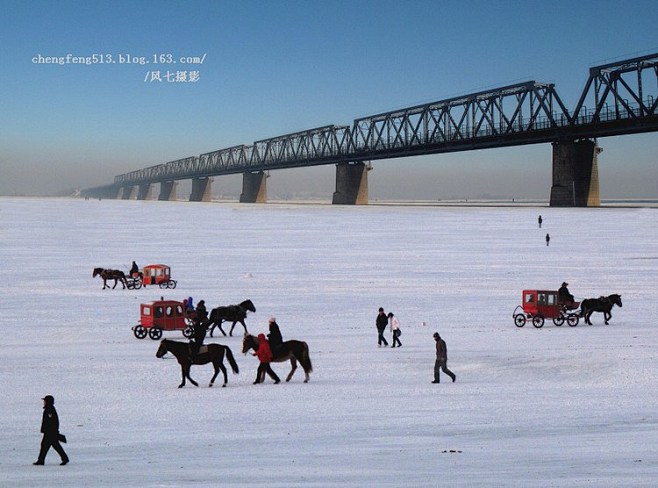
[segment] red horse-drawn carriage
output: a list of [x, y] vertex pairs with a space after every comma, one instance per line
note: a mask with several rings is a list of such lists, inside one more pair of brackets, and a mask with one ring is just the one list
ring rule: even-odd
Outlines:
[[161, 288], [166, 288], [171, 289], [176, 288], [177, 282], [176, 280], [171, 279], [171, 271], [169, 266], [161, 264], [145, 265], [142, 272], [135, 273], [127, 278], [128, 289], [139, 289], [143, 286], [152, 285], [157, 285]]
[[136, 338], [143, 339], [148, 335], [151, 339], [156, 340], [161, 338], [163, 331], [169, 331], [176, 330], [181, 331], [184, 337], [188, 338], [192, 336], [193, 332], [191, 321], [185, 309], [183, 302], [171, 300], [160, 300], [149, 303], [144, 303], [140, 305], [140, 323], [132, 328]]
[[569, 326], [573, 327], [578, 325], [580, 314], [577, 310], [581, 302], [562, 302], [558, 301], [558, 292], [553, 290], [523, 290], [522, 298], [523, 304], [516, 307], [513, 313], [514, 324], [518, 327], [523, 327], [528, 320], [531, 320], [533, 324], [536, 328], [540, 328], [544, 325], [545, 319], [551, 319], [556, 326], [560, 326], [567, 322]]

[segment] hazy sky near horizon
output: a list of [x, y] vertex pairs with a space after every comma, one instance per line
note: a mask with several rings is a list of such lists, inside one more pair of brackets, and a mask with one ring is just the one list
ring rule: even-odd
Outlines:
[[[23, 1], [4, 1], [0, 18], [0, 194], [35, 194], [110, 184], [115, 175], [206, 152], [328, 124], [350, 125], [355, 118], [528, 80], [553, 83], [569, 110], [574, 108], [583, 89], [591, 66], [658, 51], [658, 3], [648, 0], [618, 1], [331, 1]], [[371, 198], [449, 198], [485, 195], [548, 199], [551, 183], [551, 147], [547, 144], [372, 162], [375, 169], [369, 174]], [[658, 133], [600, 139], [599, 168], [602, 198], [657, 198], [658, 190]], [[268, 182], [269, 195], [334, 191], [334, 167], [319, 168], [275, 171]], [[215, 180], [227, 193], [240, 193], [239, 179], [228, 177]], [[44, 62], [66, 56], [99, 60], [94, 64]], [[203, 64], [182, 64], [183, 57], [203, 57]], [[166, 73], [182, 75], [186, 81], [168, 81]], [[170, 59], [177, 64], [155, 64]]]

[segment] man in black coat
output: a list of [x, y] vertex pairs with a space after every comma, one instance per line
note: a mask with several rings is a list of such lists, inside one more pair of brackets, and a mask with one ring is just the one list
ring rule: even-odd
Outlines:
[[281, 333], [275, 317], [270, 317], [269, 322], [269, 332], [267, 338], [269, 342], [271, 350], [273, 351], [279, 347], [283, 342], [282, 335]]
[[445, 342], [440, 336], [438, 332], [434, 332], [433, 336], [436, 342], [436, 357], [434, 369], [434, 381], [431, 383], [440, 383], [440, 379], [439, 376], [441, 370], [446, 374], [452, 378], [452, 382], [456, 382], [456, 375], [447, 368], [447, 347]]
[[40, 452], [37, 460], [33, 465], [44, 465], [46, 455], [51, 445], [61, 457], [61, 465], [65, 465], [69, 463], [69, 458], [60, 444], [59, 421], [57, 413], [54, 406], [54, 396], [48, 395], [43, 398], [44, 404], [44, 408], [41, 427], [41, 432], [43, 435]]
[[376, 319], [376, 326], [378, 333], [378, 345], [380, 348], [383, 344], [386, 348], [388, 345], [388, 343], [384, 336], [384, 333], [388, 325], [388, 318], [384, 311], [383, 307], [379, 307], [379, 312]]

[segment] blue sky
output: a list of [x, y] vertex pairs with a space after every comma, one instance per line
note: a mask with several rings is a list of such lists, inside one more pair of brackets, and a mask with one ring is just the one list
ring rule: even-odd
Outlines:
[[[4, 1], [0, 18], [0, 83], [0, 194], [40, 192], [78, 186], [85, 187], [111, 183], [114, 175], [200, 153], [327, 124], [350, 124], [354, 118], [530, 79], [554, 83], [565, 104], [572, 110], [585, 84], [590, 66], [658, 51], [658, 4], [654, 1], [504, 1], [111, 1], [12, 1]], [[383, 198], [405, 192], [422, 198], [472, 196], [483, 194], [546, 198], [550, 189], [551, 146], [541, 145], [377, 162], [370, 176], [371, 194]], [[604, 151], [599, 160], [602, 197], [658, 197], [658, 134], [600, 139]], [[34, 64], [34, 56], [67, 56], [111, 55], [114, 61], [128, 54], [153, 60], [154, 54], [171, 54], [174, 58], [206, 55], [203, 65], [75, 64]], [[333, 190], [333, 169], [287, 170], [267, 183], [293, 193], [295, 181], [322, 180], [323, 189]], [[198, 71], [198, 82], [169, 83], [144, 81], [151, 71], [168, 71]]]

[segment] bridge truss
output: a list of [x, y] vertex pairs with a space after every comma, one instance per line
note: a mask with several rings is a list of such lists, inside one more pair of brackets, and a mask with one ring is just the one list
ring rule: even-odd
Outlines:
[[116, 176], [113, 186], [117, 187], [147, 183], [306, 166], [366, 161], [416, 155], [600, 137], [658, 130], [658, 53], [591, 68], [589, 78], [573, 114], [565, 107], [553, 85], [531, 81], [356, 119], [351, 126], [329, 125], [257, 141], [250, 145], [240, 145], [185, 158]]

